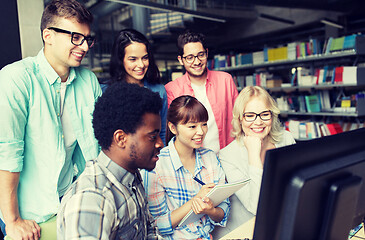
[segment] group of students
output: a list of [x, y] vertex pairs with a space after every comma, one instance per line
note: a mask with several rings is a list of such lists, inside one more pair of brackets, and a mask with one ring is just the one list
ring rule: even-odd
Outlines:
[[[252, 213], [256, 212], [266, 150], [296, 143], [290, 133], [283, 130], [278, 117], [279, 110], [273, 98], [262, 87], [245, 87], [239, 95], [230, 74], [206, 69], [208, 52], [203, 34], [186, 31], [177, 38], [178, 60], [186, 71], [185, 75], [165, 85], [160, 83], [160, 74], [155, 62], [149, 41], [144, 35], [132, 28], [120, 31], [114, 41], [110, 64], [110, 79], [103, 94], [95, 74], [80, 66], [82, 59], [95, 42], [90, 30], [92, 17], [89, 11], [75, 0], [53, 0], [45, 8], [41, 22], [41, 28], [44, 47], [36, 57], [22, 60], [4, 67], [0, 72], [0, 110], [4, 116], [0, 121], [0, 224], [2, 232], [14, 239], [39, 239], [41, 232], [39, 225], [57, 214], [57, 239], [77, 239], [86, 237], [92, 239], [211, 239], [214, 227], [234, 224], [242, 206]], [[215, 207], [206, 195], [215, 185], [244, 179], [252, 180], [232, 196]], [[199, 221], [183, 226], [177, 225], [190, 210], [205, 214]]]

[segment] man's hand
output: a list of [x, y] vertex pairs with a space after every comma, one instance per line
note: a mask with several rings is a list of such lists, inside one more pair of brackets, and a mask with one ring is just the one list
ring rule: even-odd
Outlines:
[[38, 240], [40, 237], [40, 228], [38, 224], [33, 220], [27, 220], [19, 218], [12, 222], [6, 223], [6, 234], [14, 240]]

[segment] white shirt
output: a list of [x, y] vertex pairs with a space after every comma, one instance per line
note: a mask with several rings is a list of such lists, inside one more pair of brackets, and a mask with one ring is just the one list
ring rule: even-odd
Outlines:
[[[256, 215], [257, 207], [259, 199], [263, 169], [258, 168], [249, 164], [248, 161], [248, 152], [244, 144], [236, 140], [235, 140], [218, 152], [222, 167], [226, 174], [227, 183], [229, 183], [250, 178], [252, 180], [230, 197], [231, 205], [231, 212], [227, 223], [226, 228], [215, 229], [213, 233], [213, 239], [218, 239], [242, 224], [249, 219]], [[295, 140], [290, 132], [284, 131], [280, 141], [274, 145], [276, 148], [283, 147], [288, 145], [295, 144]]]
[[204, 106], [207, 109], [209, 118], [207, 123], [208, 127], [208, 131], [203, 142], [203, 146], [212, 150], [217, 154], [220, 149], [219, 138], [219, 134], [218, 127], [216, 123], [212, 108], [207, 97], [205, 84], [200, 86], [195, 84], [191, 83], [195, 96]]
[[69, 111], [65, 107], [65, 99], [66, 91], [68, 83], [67, 82], [61, 82], [60, 95], [60, 99], [61, 109], [60, 113], [61, 117], [61, 121], [63, 129], [63, 134], [65, 146], [66, 154], [65, 162], [60, 174], [58, 181], [58, 187], [59, 197], [63, 196], [66, 191], [71, 184], [73, 180], [74, 174], [72, 160], [72, 156], [77, 142], [76, 137], [73, 130]]

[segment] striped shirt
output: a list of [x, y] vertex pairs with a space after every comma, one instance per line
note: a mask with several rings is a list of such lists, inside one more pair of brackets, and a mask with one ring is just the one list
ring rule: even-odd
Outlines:
[[63, 197], [57, 220], [57, 239], [78, 239], [82, 238], [93, 239], [160, 239], [156, 233], [157, 229], [154, 224], [153, 219], [147, 207], [147, 199], [142, 185], [140, 173], [133, 174], [122, 168], [101, 152], [96, 160], [88, 161], [84, 171]]
[[173, 229], [171, 222], [171, 212], [180, 207], [195, 196], [199, 192], [201, 185], [192, 178], [196, 177], [206, 183], [210, 183], [221, 184], [225, 183], [225, 176], [219, 161], [213, 151], [205, 148], [200, 148], [196, 150], [196, 161], [194, 175], [184, 168], [174, 145], [174, 137], [166, 147], [160, 151], [159, 160], [156, 165], [155, 169], [149, 172], [145, 170], [141, 171], [142, 176], [147, 195], [149, 206], [151, 213], [155, 219], [159, 231], [165, 239], [195, 239], [200, 238], [205, 239], [209, 239], [209, 233], [213, 230], [215, 225], [221, 226], [225, 226], [229, 212], [230, 206], [229, 200], [227, 199], [218, 205], [224, 212], [224, 217], [221, 222], [216, 223], [206, 215], [199, 220], [193, 223]]

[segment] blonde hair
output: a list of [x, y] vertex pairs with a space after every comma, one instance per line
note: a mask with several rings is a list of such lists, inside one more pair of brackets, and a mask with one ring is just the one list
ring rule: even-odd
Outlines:
[[245, 135], [242, 129], [242, 125], [241, 124], [243, 116], [244, 111], [246, 106], [249, 101], [256, 97], [264, 101], [269, 109], [272, 113], [272, 125], [271, 130], [268, 135], [269, 140], [272, 144], [279, 142], [282, 135], [282, 126], [278, 116], [280, 112], [276, 102], [264, 88], [257, 86], [247, 86], [241, 91], [236, 100], [233, 109], [233, 114], [232, 127], [233, 125], [232, 135], [235, 139], [241, 142], [243, 136]]

